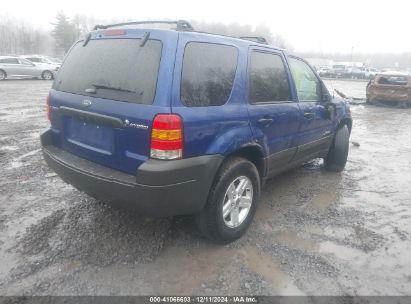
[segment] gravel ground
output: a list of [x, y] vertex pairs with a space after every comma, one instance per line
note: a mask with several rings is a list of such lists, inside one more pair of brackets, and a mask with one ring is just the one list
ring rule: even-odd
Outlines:
[[[129, 212], [115, 209], [95, 200], [67, 185], [47, 167], [42, 159], [38, 135], [48, 124], [45, 113], [45, 97], [51, 84], [47, 81], [0, 81], [0, 164], [2, 171], [0, 178], [0, 295], [222, 295], [250, 294], [255, 295], [411, 295], [411, 187], [411, 144], [409, 136], [411, 132], [411, 109], [396, 109], [357, 105], [352, 106], [354, 121], [349, 158], [345, 172], [339, 174], [324, 171], [320, 159], [268, 181], [263, 191], [258, 211], [248, 233], [241, 240], [226, 246], [218, 246], [210, 243], [202, 238], [190, 217], [157, 220], [142, 218]], [[363, 97], [366, 82], [333, 81], [332, 86], [353, 97]]]

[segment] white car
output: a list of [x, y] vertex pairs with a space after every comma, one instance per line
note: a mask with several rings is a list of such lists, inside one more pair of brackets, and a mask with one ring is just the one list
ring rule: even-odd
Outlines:
[[26, 59], [20, 57], [12, 56], [0, 56], [0, 80], [3, 80], [7, 78], [41, 78], [47, 80], [52, 80], [57, 72], [58, 68], [57, 66], [46, 64], [41, 63], [37, 64], [33, 63]]
[[59, 63], [58, 60], [47, 56], [39, 55], [25, 55], [20, 57], [28, 60], [33, 63], [37, 65], [44, 64], [42, 65], [47, 65], [55, 67], [60, 68], [61, 64], [61, 60]]

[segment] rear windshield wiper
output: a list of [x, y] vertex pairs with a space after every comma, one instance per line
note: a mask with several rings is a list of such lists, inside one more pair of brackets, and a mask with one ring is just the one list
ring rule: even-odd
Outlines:
[[92, 87], [85, 90], [86, 93], [95, 94], [97, 91], [97, 89], [103, 89], [117, 91], [131, 93], [136, 93], [136, 92], [131, 90], [125, 89], [118, 87], [112, 87], [104, 85], [95, 84], [91, 84]]

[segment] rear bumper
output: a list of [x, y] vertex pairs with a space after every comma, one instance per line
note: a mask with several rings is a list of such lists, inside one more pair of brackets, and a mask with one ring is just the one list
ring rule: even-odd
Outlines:
[[95, 163], [81, 158], [52, 145], [51, 129], [41, 135], [43, 155], [48, 165], [64, 180], [80, 190], [100, 200], [107, 201], [117, 206], [134, 210], [142, 214], [157, 217], [198, 213], [204, 207], [215, 175], [223, 159], [222, 155], [209, 155], [173, 161], [148, 160], [137, 169], [136, 175], [127, 174]]

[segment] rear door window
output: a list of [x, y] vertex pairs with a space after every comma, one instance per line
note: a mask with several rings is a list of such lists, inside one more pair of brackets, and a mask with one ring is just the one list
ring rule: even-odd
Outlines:
[[41, 62], [40, 58], [28, 58], [26, 59], [32, 62]]
[[284, 63], [280, 55], [271, 53], [253, 51], [251, 55], [250, 64], [250, 72], [249, 79], [250, 83], [249, 88], [249, 99], [251, 103], [267, 103], [289, 101], [291, 100], [290, 88], [287, 74]]
[[238, 53], [236, 47], [217, 44], [195, 42], [191, 42], [186, 45], [183, 62], [181, 86], [181, 100], [183, 104], [190, 107], [213, 106], [217, 106], [222, 105], [227, 102], [232, 90], [236, 70]]
[[154, 100], [156, 88], [162, 48], [162, 43], [157, 40], [148, 40], [144, 46], [140, 46], [140, 39], [99, 39], [97, 40], [92, 40], [84, 47], [82, 42], [76, 44], [70, 52], [61, 68], [60, 69], [53, 86], [55, 90], [82, 95], [88, 95], [103, 98], [127, 102], [143, 104], [152, 104]]

